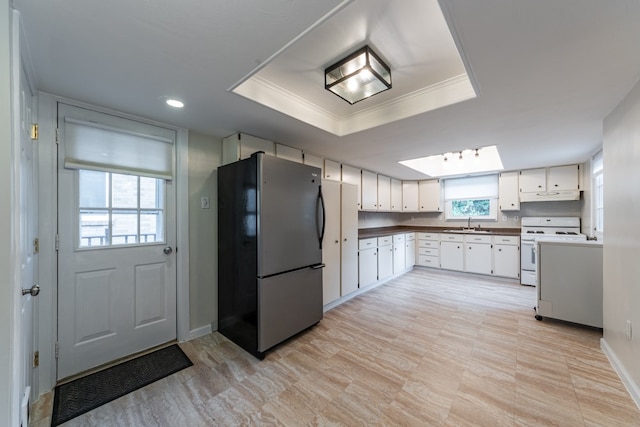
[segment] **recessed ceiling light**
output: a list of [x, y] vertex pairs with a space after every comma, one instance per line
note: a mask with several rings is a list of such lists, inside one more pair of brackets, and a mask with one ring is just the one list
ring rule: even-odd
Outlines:
[[171, 99], [167, 99], [166, 102], [169, 106], [176, 108], [182, 108], [184, 107], [184, 103], [178, 100], [169, 98]]

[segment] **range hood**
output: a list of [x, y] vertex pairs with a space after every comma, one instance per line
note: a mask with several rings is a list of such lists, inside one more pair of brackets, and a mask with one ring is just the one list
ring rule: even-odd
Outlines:
[[529, 202], [552, 201], [565, 201], [580, 200], [580, 190], [557, 190], [555, 191], [527, 192], [520, 193], [520, 202]]

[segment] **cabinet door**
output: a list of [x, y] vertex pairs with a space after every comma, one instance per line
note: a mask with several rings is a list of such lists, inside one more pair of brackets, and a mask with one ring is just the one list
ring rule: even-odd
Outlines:
[[391, 204], [391, 211], [402, 211], [402, 183], [400, 180], [391, 178], [390, 182]]
[[516, 210], [520, 210], [519, 191], [519, 173], [516, 171], [512, 172], [508, 172], [500, 173], [499, 178], [499, 209], [503, 211]]
[[494, 265], [493, 274], [497, 276], [515, 278], [519, 278], [520, 274], [520, 254], [519, 247], [515, 245], [494, 244], [493, 251]]
[[325, 211], [326, 219], [325, 236], [323, 242], [322, 256], [325, 267], [322, 274], [323, 280], [323, 304], [325, 305], [338, 299], [341, 295], [341, 197], [341, 184], [338, 182], [322, 180], [322, 190], [325, 203]]
[[303, 157], [302, 150], [284, 145], [276, 143], [275, 148], [276, 157], [292, 161], [299, 163], [303, 163]]
[[390, 277], [393, 273], [393, 261], [394, 263], [393, 256], [394, 254], [393, 245], [386, 245], [378, 248], [378, 280], [382, 280]]
[[442, 241], [440, 248], [440, 264], [441, 268], [446, 269], [460, 271], [464, 271], [464, 250], [463, 252], [464, 242], [454, 242]]
[[389, 177], [381, 175], [377, 175], [377, 207], [378, 211], [384, 211], [388, 212], [391, 211], [391, 181]]
[[328, 180], [341, 181], [341, 167], [340, 163], [331, 160], [325, 159], [324, 162], [324, 178]]
[[415, 240], [405, 240], [405, 269], [412, 267], [416, 264], [416, 249]]
[[264, 151], [268, 155], [275, 156], [275, 150], [274, 143], [270, 141], [244, 134], [241, 134], [240, 141], [240, 159], [244, 159], [250, 157], [254, 153], [260, 151]]
[[394, 243], [393, 248], [393, 274], [397, 274], [405, 270], [405, 244], [403, 240], [402, 242]]
[[[358, 199], [357, 201], [358, 209], [362, 209], [361, 183], [361, 170], [348, 165], [342, 165], [342, 182], [345, 182], [349, 184], [356, 185], [358, 189]], [[326, 168], [326, 162], [325, 165]]]
[[549, 191], [556, 190], [579, 190], [579, 165], [567, 165], [569, 166], [550, 167], [548, 171], [547, 188]]
[[341, 185], [341, 216], [342, 220], [341, 227], [341, 295], [345, 295], [358, 289], [358, 219], [357, 196], [357, 187], [354, 185], [343, 183]]
[[428, 180], [424, 181], [419, 181], [419, 211], [426, 212], [437, 212], [441, 211], [441, 191], [440, 180]]
[[540, 169], [533, 169], [520, 171], [519, 182], [521, 192], [533, 192], [546, 191], [546, 171], [545, 167]]
[[403, 211], [416, 212], [418, 211], [418, 196], [419, 190], [417, 181], [402, 181], [403, 203]]
[[377, 186], [377, 174], [373, 172], [362, 170], [362, 210], [377, 210], [378, 206], [378, 201], [377, 197], [378, 193]]
[[465, 272], [484, 274], [490, 275], [492, 271], [492, 251], [491, 244], [471, 243], [465, 243]]
[[378, 261], [377, 248], [373, 248], [369, 249], [364, 249], [359, 251], [359, 257], [358, 261], [359, 271], [359, 287], [363, 288], [376, 282], [377, 281]]
[[321, 169], [323, 180], [324, 178], [324, 160], [320, 157], [307, 153], [303, 153], [303, 163]]

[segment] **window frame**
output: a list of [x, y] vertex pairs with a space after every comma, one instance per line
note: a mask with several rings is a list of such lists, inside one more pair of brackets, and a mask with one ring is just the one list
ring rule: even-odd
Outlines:
[[592, 191], [591, 204], [592, 226], [592, 234], [599, 240], [603, 239], [604, 229], [604, 161], [602, 151], [600, 150], [591, 157], [591, 187]]
[[[486, 174], [484, 175], [477, 175], [465, 177], [450, 178], [444, 179], [445, 221], [468, 221], [469, 219], [477, 221], [498, 221], [498, 197], [499, 191], [498, 174]], [[460, 201], [470, 201], [473, 200], [489, 200], [489, 215], [456, 216], [453, 212], [453, 202]], [[447, 194], [447, 182], [452, 180], [466, 180], [471, 187], [484, 187], [484, 193], [477, 195], [467, 194], [467, 190], [462, 191], [462, 195], [467, 197], [454, 197], [460, 195], [458, 190], [449, 191], [449, 193], [455, 193], [453, 197]]]

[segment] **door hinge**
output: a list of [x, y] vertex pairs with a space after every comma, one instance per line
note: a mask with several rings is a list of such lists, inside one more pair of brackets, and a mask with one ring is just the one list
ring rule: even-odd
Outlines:
[[31, 127], [31, 134], [30, 136], [32, 140], [38, 140], [39, 134], [39, 128], [38, 124], [32, 124]]
[[34, 368], [39, 366], [39, 351], [35, 351], [33, 355], [33, 366]]
[[55, 250], [58, 251], [59, 251], [59, 234], [56, 234], [55, 239]]
[[59, 128], [56, 128], [55, 133], [55, 140], [56, 144], [59, 144], [60, 135], [59, 130]]
[[38, 254], [39, 252], [39, 240], [37, 237], [34, 241], [33, 245], [34, 247], [33, 252], [34, 254]]
[[59, 343], [57, 342], [55, 343], [54, 352], [55, 358], [58, 359], [59, 357]]

